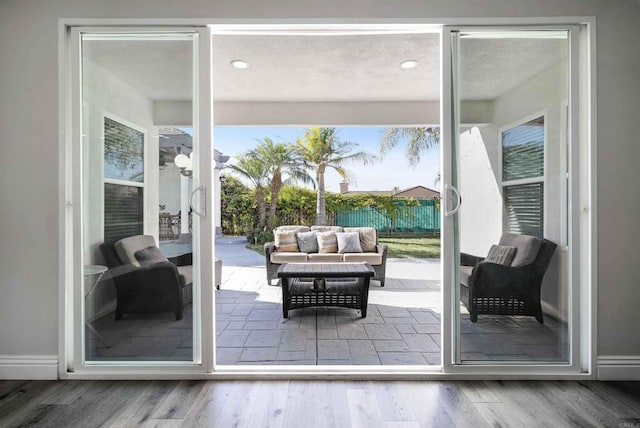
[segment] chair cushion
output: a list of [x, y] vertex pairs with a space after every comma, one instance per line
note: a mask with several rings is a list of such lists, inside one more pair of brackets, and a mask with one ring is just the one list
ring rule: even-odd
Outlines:
[[193, 283], [193, 273], [192, 266], [190, 265], [187, 265], [183, 266], [179, 266], [177, 267], [179, 276], [181, 281], [181, 285], [184, 287], [189, 285]]
[[318, 245], [319, 249], [318, 253], [337, 253], [338, 249], [338, 245], [336, 236], [335, 232], [332, 232], [318, 232], [317, 235]]
[[362, 253], [363, 251], [360, 245], [359, 232], [336, 232], [335, 235], [337, 239], [338, 253], [342, 254], [347, 253]]
[[363, 252], [376, 252], [377, 236], [377, 230], [372, 227], [345, 227], [344, 230], [346, 232], [358, 232], [359, 234], [360, 245]]
[[492, 245], [486, 258], [485, 257], [485, 261], [506, 266], [510, 266], [515, 256], [517, 251], [517, 247], [510, 246]]
[[474, 267], [468, 266], [460, 266], [459, 274], [460, 276], [460, 282], [465, 285], [468, 286], [470, 285], [470, 279], [472, 274], [473, 268]]
[[274, 252], [270, 254], [270, 259], [272, 263], [279, 264], [291, 262], [307, 262], [307, 254], [302, 252]]
[[378, 266], [382, 264], [382, 255], [378, 253], [372, 252], [366, 252], [362, 253], [348, 253], [344, 254], [344, 262], [366, 262], [372, 265]]
[[315, 225], [310, 227], [312, 231], [321, 232], [330, 232], [328, 231], [335, 232], [342, 232], [343, 228], [340, 226], [331, 226]]
[[134, 255], [140, 266], [148, 266], [160, 262], [164, 261], [168, 261], [167, 257], [161, 252], [159, 248], [154, 246], [151, 246], [144, 249], [136, 251]]
[[135, 252], [157, 245], [153, 236], [149, 235], [136, 235], [119, 240], [114, 245], [117, 253], [122, 262], [126, 264], [132, 264], [139, 267], [140, 265], [135, 256]]
[[274, 234], [274, 238], [275, 244], [277, 251], [286, 252], [298, 252], [299, 250], [295, 231], [287, 231], [276, 230]]
[[308, 232], [300, 232], [296, 233], [296, 236], [299, 249], [301, 252], [310, 253], [318, 253], [318, 243], [316, 233], [315, 231], [310, 231]]
[[502, 235], [498, 245], [505, 246], [512, 246], [517, 248], [515, 256], [510, 266], [524, 266], [532, 264], [535, 260], [542, 245], [542, 239], [535, 236], [519, 234], [506, 233]]
[[308, 262], [343, 262], [343, 254], [333, 253], [313, 253], [308, 255]]

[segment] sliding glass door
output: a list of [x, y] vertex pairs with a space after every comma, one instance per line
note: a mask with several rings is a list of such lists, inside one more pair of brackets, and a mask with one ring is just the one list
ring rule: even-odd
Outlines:
[[445, 175], [445, 230], [449, 260], [444, 272], [451, 286], [449, 294], [453, 337], [449, 347], [449, 364], [571, 364], [570, 332], [578, 327], [571, 322], [578, 308], [571, 303], [577, 292], [572, 279], [572, 266], [576, 264], [578, 236], [571, 233], [572, 215], [572, 183], [578, 179], [578, 170], [571, 168], [571, 161], [577, 159], [577, 145], [571, 142], [572, 74], [570, 31], [566, 30], [483, 29], [479, 30], [446, 31], [445, 60], [450, 60], [449, 87], [451, 91], [447, 129], [449, 145], [445, 151], [445, 164], [450, 167]]
[[[76, 251], [75, 336], [74, 367], [114, 365], [195, 365], [206, 369], [212, 362], [210, 334], [203, 336], [202, 331], [211, 332], [212, 237], [211, 212], [205, 192], [210, 189], [212, 160], [209, 100], [198, 95], [208, 90], [209, 37], [200, 37], [199, 31], [92, 31], [88, 29], [72, 33], [73, 40], [79, 47], [78, 56], [73, 58], [79, 72], [76, 88], [79, 101], [75, 125], [78, 135], [74, 147], [76, 197], [82, 202], [76, 205], [77, 225]], [[207, 78], [199, 81], [202, 71]]]

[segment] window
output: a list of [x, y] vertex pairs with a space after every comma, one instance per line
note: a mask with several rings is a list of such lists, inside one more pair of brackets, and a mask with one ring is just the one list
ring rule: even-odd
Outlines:
[[508, 232], [527, 234], [543, 237], [544, 228], [544, 148], [545, 144], [544, 115], [535, 119], [508, 129], [502, 132], [502, 181], [506, 228]]
[[144, 233], [143, 203], [144, 193], [144, 144], [145, 136], [144, 132], [118, 122], [108, 117], [104, 117], [104, 239], [108, 242], [114, 242], [122, 238]]

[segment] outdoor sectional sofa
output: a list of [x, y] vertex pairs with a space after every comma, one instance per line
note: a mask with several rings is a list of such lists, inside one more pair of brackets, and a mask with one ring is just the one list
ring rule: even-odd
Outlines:
[[[270, 284], [276, 278], [278, 269], [283, 263], [296, 262], [366, 262], [370, 264], [376, 273], [373, 279], [379, 280], [381, 286], [384, 286], [388, 245], [378, 243], [378, 234], [376, 229], [371, 227], [309, 226], [288, 225], [280, 226], [274, 230], [275, 242], [269, 242], [264, 245], [267, 273], [267, 279]], [[319, 246], [316, 251], [301, 251], [299, 244], [303, 244], [304, 249], [303, 239], [313, 235], [307, 232], [313, 232], [326, 238], [329, 232], [358, 232], [361, 252], [354, 252], [349, 248], [340, 248], [345, 252], [339, 252], [338, 247], [332, 248]]]

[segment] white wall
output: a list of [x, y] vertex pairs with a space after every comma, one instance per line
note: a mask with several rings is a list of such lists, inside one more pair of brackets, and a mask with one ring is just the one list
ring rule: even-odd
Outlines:
[[58, 266], [59, 184], [58, 157], [58, 18], [151, 18], [294, 18], [352, 18], [407, 19], [443, 17], [568, 16], [597, 16], [598, 138], [598, 202], [598, 351], [600, 355], [640, 355], [640, 337], [637, 333], [637, 309], [640, 305], [640, 269], [638, 245], [640, 241], [640, 193], [637, 169], [640, 158], [640, 146], [637, 142], [637, 128], [640, 99], [637, 88], [640, 51], [638, 40], [640, 5], [632, 0], [550, 0], [534, 2], [523, 0], [459, 0], [406, 0], [390, 3], [384, 0], [328, 0], [321, 2], [306, 0], [285, 0], [265, 3], [258, 0], [235, 0], [172, 2], [115, 0], [108, 2], [93, 0], [5, 0], [0, 3], [0, 138], [4, 152], [0, 160], [0, 233], [0, 288], [3, 292], [0, 308], [0, 355], [56, 355], [58, 339]]
[[177, 167], [171, 161], [165, 168], [159, 171], [159, 205], [166, 205], [165, 209], [161, 211], [173, 214], [177, 214], [181, 208], [180, 177], [180, 173]]

